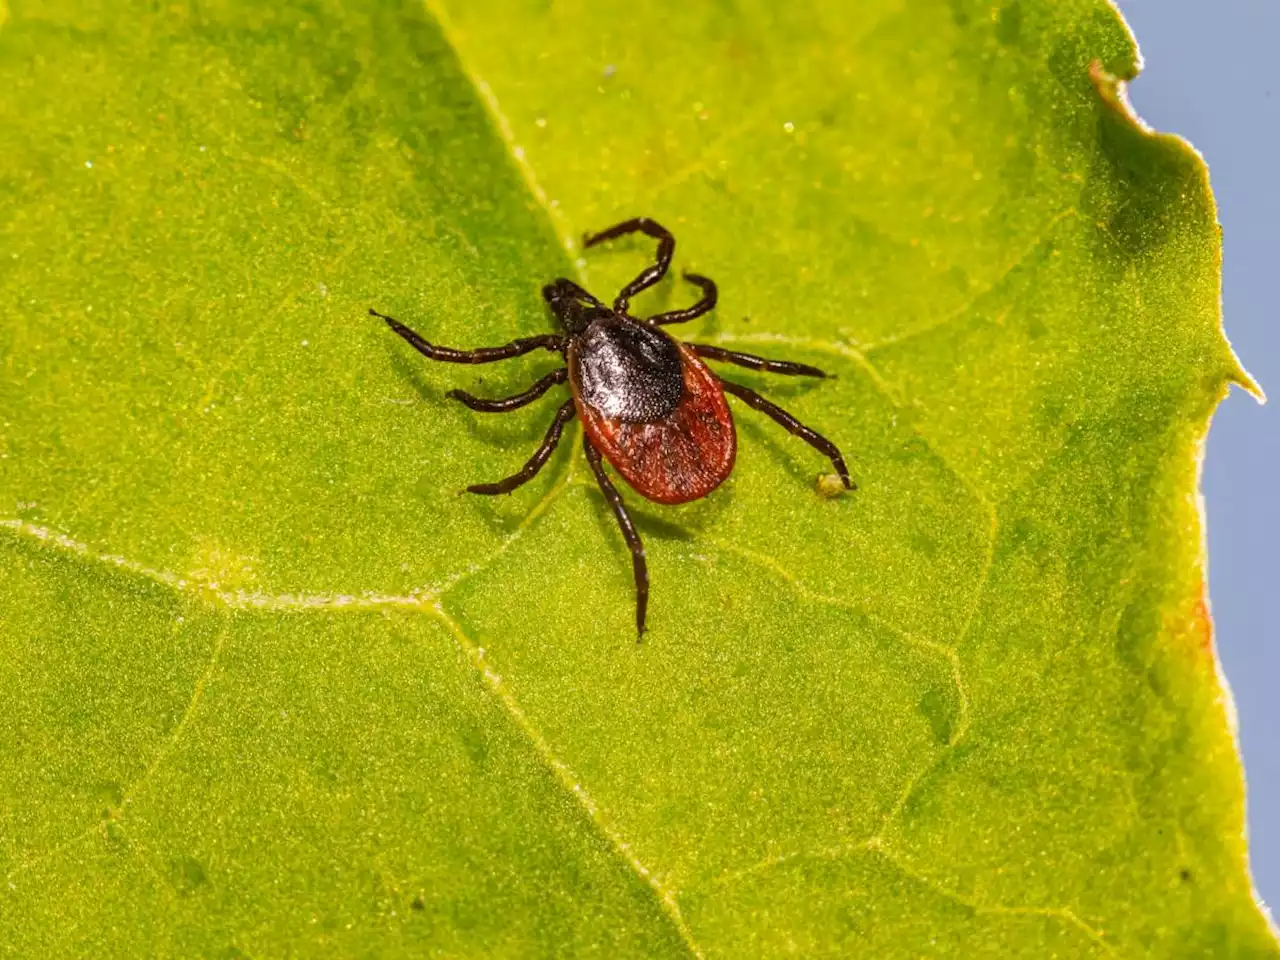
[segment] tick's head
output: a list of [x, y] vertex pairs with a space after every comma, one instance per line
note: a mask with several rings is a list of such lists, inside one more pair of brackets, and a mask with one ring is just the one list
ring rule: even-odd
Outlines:
[[570, 281], [562, 278], [544, 286], [542, 292], [544, 298], [557, 318], [568, 333], [574, 335], [581, 333], [594, 320], [612, 315], [612, 311]]

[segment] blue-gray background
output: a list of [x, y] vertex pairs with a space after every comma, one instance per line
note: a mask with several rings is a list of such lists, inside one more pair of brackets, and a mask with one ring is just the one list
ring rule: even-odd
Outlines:
[[1144, 70], [1128, 91], [1135, 108], [1152, 127], [1184, 135], [1206, 157], [1224, 231], [1224, 310], [1226, 331], [1245, 366], [1273, 399], [1266, 407], [1235, 389], [1216, 414], [1210, 434], [1203, 480], [1208, 519], [1211, 600], [1219, 654], [1234, 695], [1247, 778], [1248, 823], [1254, 876], [1261, 897], [1280, 915], [1280, 642], [1280, 559], [1280, 483], [1280, 322], [1280, 185], [1280, 4], [1272, 0], [1117, 0], [1144, 54]]

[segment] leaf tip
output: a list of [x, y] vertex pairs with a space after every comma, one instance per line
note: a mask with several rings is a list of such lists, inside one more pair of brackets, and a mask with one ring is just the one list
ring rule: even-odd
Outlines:
[[1240, 387], [1253, 397], [1260, 405], [1264, 405], [1268, 402], [1265, 392], [1261, 386], [1237, 360], [1233, 365], [1233, 369], [1229, 375], [1228, 381]]

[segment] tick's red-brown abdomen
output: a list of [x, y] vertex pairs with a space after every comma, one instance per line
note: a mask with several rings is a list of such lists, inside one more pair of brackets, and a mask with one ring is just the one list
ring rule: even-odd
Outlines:
[[587, 436], [632, 488], [648, 499], [663, 504], [677, 504], [699, 499], [714, 490], [732, 471], [736, 453], [736, 436], [733, 421], [721, 384], [703, 361], [686, 346], [680, 343], [685, 394], [671, 414], [655, 422], [632, 422], [607, 418], [583, 401], [575, 388], [574, 399]]

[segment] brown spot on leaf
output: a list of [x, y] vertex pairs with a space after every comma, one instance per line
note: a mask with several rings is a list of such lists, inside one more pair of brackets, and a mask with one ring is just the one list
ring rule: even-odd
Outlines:
[[1214, 650], [1212, 617], [1209, 608], [1207, 593], [1207, 586], [1202, 577], [1198, 589], [1183, 607], [1170, 609], [1163, 617], [1163, 634], [1171, 640], [1174, 649], [1194, 652], [1207, 659], [1212, 660]]
[[1202, 578], [1199, 592], [1194, 604], [1191, 623], [1192, 634], [1198, 641], [1198, 649], [1207, 656], [1212, 655], [1213, 651], [1213, 636], [1212, 619], [1209, 609], [1207, 597], [1207, 585]]

